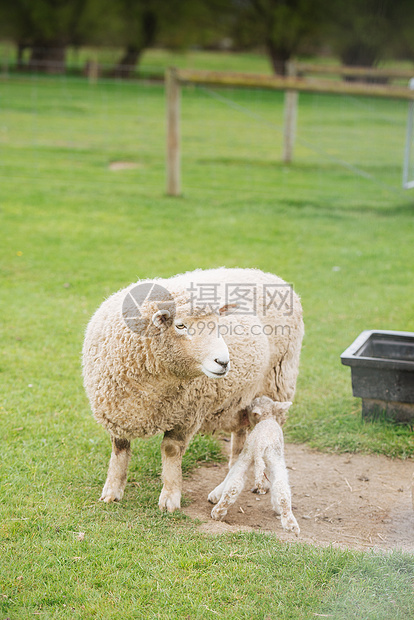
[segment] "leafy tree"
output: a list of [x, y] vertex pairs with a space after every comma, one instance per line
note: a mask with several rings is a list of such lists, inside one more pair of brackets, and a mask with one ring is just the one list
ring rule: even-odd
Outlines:
[[11, 37], [15, 41], [18, 47], [18, 64], [22, 64], [23, 53], [26, 48], [30, 48], [31, 52], [29, 63], [31, 69], [55, 73], [64, 71], [66, 47], [70, 44], [75, 44], [80, 41], [81, 26], [88, 0], [15, 0], [11, 3], [7, 0], [0, 0], [0, 35]]
[[318, 39], [323, 12], [322, 8], [323, 0], [234, 0], [233, 5], [236, 11], [237, 17], [234, 24], [234, 31], [236, 40], [243, 45], [264, 45], [275, 73], [286, 74], [287, 62], [306, 42]]
[[114, 37], [118, 44], [124, 46], [124, 52], [115, 69], [115, 73], [119, 75], [129, 75], [136, 66], [144, 50], [156, 44], [163, 44], [170, 48], [182, 49], [192, 45], [199, 45], [204, 46], [216, 38], [219, 31], [225, 33], [222, 16], [224, 12], [229, 11], [229, 0], [194, 0], [187, 2], [180, 0], [115, 0], [116, 11]]
[[127, 76], [133, 71], [143, 51], [155, 43], [159, 28], [159, 24], [161, 5], [166, 3], [161, 0], [116, 0], [114, 3], [115, 7], [114, 26], [112, 34], [112, 39], [124, 48], [124, 52], [116, 66], [114, 71], [116, 75]]
[[[332, 0], [327, 10], [330, 18], [327, 30], [327, 36], [330, 40], [333, 48], [338, 54], [343, 64], [351, 66], [363, 66], [370, 67], [376, 65], [385, 55], [393, 28], [392, 11], [392, 0], [366, 0], [362, 2], [358, 0]], [[398, 1], [393, 3], [398, 5]]]
[[408, 59], [414, 61], [414, 4], [413, 0], [399, 0], [392, 3], [389, 8], [390, 16], [390, 21], [389, 36], [387, 46], [387, 52], [393, 57]]
[[173, 15], [169, 14], [163, 24], [159, 34], [159, 42], [170, 49], [186, 49], [190, 47], [195, 47], [205, 49], [210, 49], [219, 47], [224, 39], [231, 43], [230, 39], [233, 35], [233, 25], [237, 17], [237, 8], [232, 0], [193, 0], [189, 2], [178, 1], [177, 7], [173, 7]]

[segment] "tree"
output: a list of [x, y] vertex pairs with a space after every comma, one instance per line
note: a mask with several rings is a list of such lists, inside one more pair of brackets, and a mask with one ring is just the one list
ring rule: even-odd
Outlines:
[[317, 38], [320, 30], [323, 0], [234, 0], [234, 6], [238, 14], [234, 26], [235, 38], [244, 45], [249, 44], [264, 45], [269, 57], [274, 73], [285, 75], [287, 68], [287, 62], [300, 48], [304, 43]]
[[[363, 66], [370, 67], [376, 65], [385, 55], [390, 36], [393, 36], [392, 0], [366, 0], [362, 2], [358, 0], [332, 0], [328, 8], [330, 19], [327, 29], [327, 35], [331, 42], [333, 48], [338, 54], [343, 64], [351, 66]], [[398, 6], [398, 1], [393, 3]]]
[[13, 0], [0, 0], [0, 34], [14, 40], [18, 48], [18, 65], [23, 68], [23, 51], [29, 47], [31, 51], [29, 67], [38, 71], [61, 72], [65, 70], [65, 53], [68, 45], [92, 44], [117, 46], [123, 48], [123, 52], [114, 70], [115, 75], [128, 76], [135, 69], [144, 50], [159, 42], [181, 49], [199, 42], [207, 42], [213, 39], [220, 22], [220, 7], [229, 4], [229, 0], [194, 0], [187, 2], [180, 0]]
[[387, 44], [387, 51], [390, 56], [405, 59], [414, 60], [414, 4], [412, 0], [398, 0], [398, 2], [393, 2], [389, 8], [390, 16], [390, 22], [389, 36]]
[[115, 0], [116, 12], [115, 40], [124, 48], [123, 54], [115, 68], [115, 75], [128, 76], [135, 69], [144, 50], [156, 44], [162, 43], [171, 48], [178, 48], [182, 49], [197, 43], [204, 43], [211, 38], [211, 32], [219, 30], [220, 18], [220, 9], [229, 4], [227, 0], [194, 0], [187, 2], [180, 0]]
[[115, 75], [126, 77], [134, 70], [144, 49], [148, 48], [155, 43], [157, 34], [159, 27], [159, 13], [163, 4], [162, 0], [117, 0], [115, 3], [116, 17], [118, 25], [115, 39], [125, 48], [122, 56], [116, 66], [114, 71]]
[[29, 68], [39, 71], [44, 71], [52, 73], [59, 73], [65, 71], [65, 54], [67, 46], [76, 42], [79, 38], [80, 26], [88, 0], [15, 0], [11, 3], [7, 0], [0, 0], [0, 34], [14, 38], [18, 48], [18, 65], [22, 65], [23, 52], [26, 48], [30, 48], [31, 52], [29, 63]]

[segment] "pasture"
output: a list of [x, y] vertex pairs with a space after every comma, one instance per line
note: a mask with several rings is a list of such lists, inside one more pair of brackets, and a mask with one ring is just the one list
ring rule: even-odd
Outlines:
[[[249, 533], [209, 537], [198, 532], [197, 525], [181, 513], [161, 515], [157, 508], [160, 480], [159, 438], [135, 443], [124, 502], [106, 506], [98, 502], [111, 449], [106, 433], [94, 422], [82, 387], [80, 361], [83, 333], [90, 315], [107, 295], [140, 277], [166, 276], [198, 267], [251, 266], [274, 272], [293, 284], [302, 299], [306, 329], [297, 394], [285, 431], [286, 439], [326, 451], [375, 452], [398, 458], [414, 458], [413, 432], [410, 426], [360, 420], [360, 403], [352, 397], [349, 369], [340, 365], [339, 355], [363, 329], [414, 330], [413, 194], [399, 189], [406, 113], [406, 103], [300, 95], [298, 141], [293, 165], [280, 165], [283, 95], [253, 91], [213, 91], [186, 88], [182, 99], [183, 198], [165, 197], [165, 114], [163, 85], [103, 80], [94, 85], [78, 78], [13, 77], [0, 79], [0, 257], [1, 299], [0, 415], [2, 446], [0, 489], [1, 524], [0, 603], [3, 618], [194, 618], [312, 618], [321, 615], [336, 618], [411, 618], [414, 612], [412, 555], [396, 552], [386, 555], [279, 542], [276, 534]], [[198, 437], [185, 457], [185, 470], [220, 459], [220, 444], [212, 437]], [[113, 162], [126, 162], [135, 166], [111, 171]]]

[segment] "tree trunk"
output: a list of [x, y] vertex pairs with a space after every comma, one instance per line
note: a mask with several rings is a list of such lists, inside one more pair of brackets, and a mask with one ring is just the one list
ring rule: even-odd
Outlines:
[[275, 74], [284, 76], [287, 75], [287, 63], [289, 60], [291, 55], [286, 49], [280, 48], [272, 41], [268, 40], [266, 44], [266, 48], [270, 59], [273, 70]]
[[[372, 68], [370, 67], [375, 67], [381, 55], [381, 50], [376, 47], [364, 45], [363, 43], [356, 43], [343, 50], [340, 56], [342, 63], [346, 66], [354, 66]], [[384, 77], [363, 76], [350, 76], [344, 75], [344, 80], [352, 82], [361, 82], [387, 84], [390, 78]]]
[[114, 69], [113, 74], [114, 76], [124, 78], [130, 77], [131, 73], [134, 71], [137, 64], [139, 60], [142, 50], [137, 47], [133, 45], [128, 45], [126, 49], [124, 56], [120, 60]]
[[357, 42], [357, 43], [348, 45], [342, 52], [340, 56], [343, 63], [348, 66], [359, 66], [370, 67], [374, 66], [379, 56], [379, 50], [376, 49]]
[[18, 42], [17, 49], [17, 70], [20, 71], [24, 69], [24, 63], [23, 59], [24, 55], [24, 51], [28, 48], [28, 45], [24, 43], [20, 42]]
[[152, 10], [144, 10], [141, 16], [140, 31], [139, 36], [136, 37], [135, 41], [139, 41], [139, 45], [136, 43], [127, 45], [125, 53], [114, 69], [114, 75], [118, 77], [129, 77], [130, 75], [135, 69], [139, 61], [141, 55], [144, 50], [154, 44], [158, 27], [157, 15]]
[[52, 74], [61, 74], [65, 72], [65, 63], [66, 47], [63, 43], [51, 42], [40, 42], [31, 46], [31, 54], [28, 67], [31, 71]]

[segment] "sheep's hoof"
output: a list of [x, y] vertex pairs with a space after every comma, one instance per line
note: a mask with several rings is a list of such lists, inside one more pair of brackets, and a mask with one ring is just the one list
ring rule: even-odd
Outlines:
[[117, 497], [115, 497], [112, 495], [108, 495], [104, 496], [101, 496], [99, 501], [102, 501], [106, 503], [110, 503], [120, 501]]
[[268, 491], [268, 489], [264, 488], [261, 486], [256, 486], [251, 489], [252, 494], [253, 493], [258, 494], [266, 494]]
[[162, 489], [159, 500], [159, 509], [162, 511], [167, 511], [171, 513], [180, 508], [181, 494], [180, 490], [172, 491], [173, 492]]
[[270, 484], [266, 477], [262, 477], [264, 478], [259, 482], [255, 483], [255, 485], [251, 490], [252, 493], [261, 494], [266, 494], [269, 490], [270, 492]]
[[281, 516], [281, 520], [282, 526], [285, 531], [289, 531], [293, 532], [297, 536], [299, 535], [300, 531], [299, 525], [298, 524], [293, 514], [291, 512], [288, 516], [284, 515]]
[[121, 489], [114, 487], [111, 488], [109, 485], [105, 484], [101, 494], [100, 501], [107, 503], [109, 503], [117, 501], [121, 501], [122, 497], [123, 497], [124, 491]]
[[208, 497], [208, 501], [213, 504], [217, 504], [220, 499], [221, 496], [222, 495], [216, 492], [216, 489], [215, 489], [209, 493]]
[[227, 512], [227, 510], [223, 508], [220, 509], [218, 506], [216, 506], [212, 509], [211, 513], [211, 517], [215, 520], [221, 520], [226, 516]]

